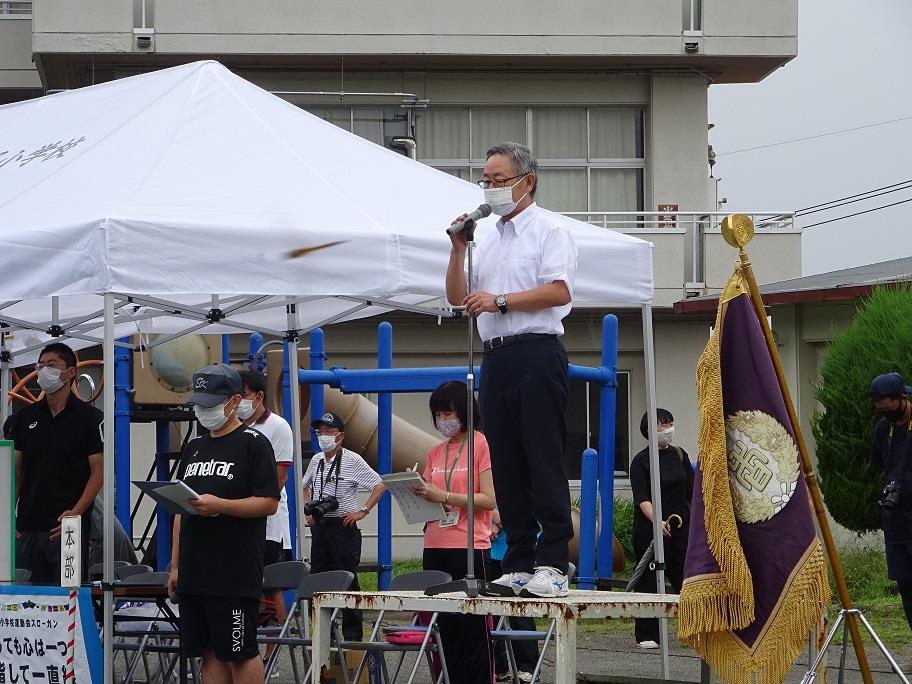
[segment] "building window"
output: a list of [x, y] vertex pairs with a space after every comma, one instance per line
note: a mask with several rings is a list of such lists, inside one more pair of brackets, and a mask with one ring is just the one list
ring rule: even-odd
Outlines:
[[536, 108], [502, 107], [433, 107], [416, 113], [416, 136], [419, 160], [462, 178], [479, 178], [485, 162], [485, 152], [491, 144], [502, 141], [515, 141], [528, 145], [541, 164], [538, 202], [549, 209], [568, 212], [588, 212], [611, 211], [634, 212], [643, 211], [645, 158], [644, 109], [628, 107], [544, 107]]
[[399, 108], [342, 107], [309, 107], [304, 108], [311, 113], [343, 129], [384, 147], [389, 148], [392, 138], [410, 136], [407, 110]]
[[[567, 426], [567, 448], [565, 454], [567, 474], [570, 480], [581, 480], [582, 452], [587, 448], [587, 444], [596, 449], [599, 443], [599, 425], [598, 421], [600, 385], [594, 383], [570, 382], [570, 395], [566, 414]], [[629, 371], [618, 371], [617, 376], [617, 392], [615, 430], [615, 473], [624, 477], [628, 476], [630, 459], [629, 410]], [[589, 426], [591, 433], [588, 443], [586, 437], [587, 422], [586, 407], [586, 390], [588, 386], [589, 396]]]
[[27, 19], [32, 17], [32, 1], [6, 0], [0, 0], [0, 19]]
[[683, 30], [686, 31], [698, 32], [702, 31], [702, 0], [682, 0], [683, 20]]

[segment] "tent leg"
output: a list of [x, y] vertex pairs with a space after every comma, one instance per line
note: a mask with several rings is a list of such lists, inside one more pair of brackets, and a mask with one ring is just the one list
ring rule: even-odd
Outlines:
[[291, 481], [295, 496], [293, 498], [295, 509], [297, 541], [296, 555], [299, 560], [304, 557], [304, 546], [306, 525], [304, 525], [303, 498], [298, 490], [299, 483], [302, 481], [304, 472], [303, 461], [301, 431], [301, 412], [298, 369], [298, 318], [295, 304], [290, 304], [286, 307], [287, 319], [287, 335], [286, 340], [287, 348], [288, 370], [287, 375], [290, 395], [291, 415], [286, 418], [290, 422], [293, 434], [294, 454], [294, 466]]
[[103, 356], [104, 360], [103, 373], [104, 377], [103, 402], [104, 409], [103, 426], [104, 464], [103, 496], [104, 510], [103, 545], [103, 575], [105, 588], [103, 608], [104, 618], [104, 684], [113, 684], [114, 679], [113, 594], [110, 588], [113, 584], [114, 526], [115, 444], [114, 440], [115, 418], [115, 403], [114, 360], [115, 356], [114, 333], [114, 294], [104, 293], [104, 337]]
[[[657, 412], [656, 389], [656, 378], [652, 310], [651, 304], [643, 304], [642, 315], [647, 412], [649, 429], [650, 482], [653, 511], [653, 525], [655, 561], [658, 565], [655, 575], [659, 594], [665, 594], [665, 574], [664, 570], [665, 554], [662, 527], [663, 514], [661, 505], [660, 475], [656, 420]], [[662, 669], [663, 679], [669, 679], [669, 664], [667, 618], [660, 618]]]
[[0, 425], [4, 425], [10, 413], [9, 398], [9, 393], [11, 385], [10, 375], [11, 371], [10, 367], [11, 355], [6, 343], [7, 332], [0, 332], [0, 398], [2, 398], [2, 403], [0, 403]]

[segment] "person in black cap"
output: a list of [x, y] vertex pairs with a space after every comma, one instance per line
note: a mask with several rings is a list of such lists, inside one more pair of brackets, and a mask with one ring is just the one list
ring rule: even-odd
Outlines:
[[897, 583], [908, 624], [912, 628], [912, 468], [909, 464], [910, 433], [912, 426], [909, 395], [912, 390], [899, 373], [893, 372], [877, 376], [870, 384], [870, 393], [875, 408], [882, 417], [875, 426], [871, 461], [874, 468], [883, 473], [884, 483], [883, 496], [881, 500], [883, 527], [888, 576]]
[[175, 515], [168, 591], [180, 596], [182, 648], [189, 657], [203, 657], [203, 681], [224, 682], [263, 682], [264, 672], [256, 640], [256, 627], [263, 577], [263, 562], [267, 517], [277, 511], [279, 492], [274, 455], [269, 440], [258, 431], [243, 425], [236, 415], [243, 388], [239, 373], [225, 364], [207, 365], [193, 374], [193, 393], [190, 399], [198, 420], [209, 433], [190, 441], [183, 453], [178, 477], [201, 496], [190, 501], [199, 515]]
[[[361, 555], [361, 535], [357, 523], [368, 515], [385, 491], [385, 487], [377, 473], [356, 453], [342, 447], [344, 436], [344, 423], [336, 413], [328, 412], [312, 423], [312, 429], [316, 432], [321, 452], [314, 455], [303, 477], [305, 522], [312, 532], [311, 545], [311, 573], [333, 570], [346, 570], [356, 574], [352, 590], [359, 591], [357, 573]], [[362, 611], [346, 609], [342, 611], [342, 628], [344, 640], [362, 641]], [[358, 489], [370, 490], [369, 498], [362, 507], [358, 500]]]

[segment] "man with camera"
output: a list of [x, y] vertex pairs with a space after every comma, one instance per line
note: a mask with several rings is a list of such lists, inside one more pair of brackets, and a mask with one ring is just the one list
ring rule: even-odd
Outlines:
[[[357, 574], [361, 553], [361, 533], [356, 524], [368, 515], [386, 490], [379, 476], [360, 455], [342, 447], [344, 436], [344, 423], [337, 414], [328, 412], [311, 424], [317, 436], [321, 452], [313, 457], [303, 478], [304, 512], [306, 516], [306, 525], [311, 528], [311, 573], [333, 570], [347, 570], [356, 574], [352, 590], [359, 591]], [[346, 641], [361, 641], [362, 635], [362, 611], [345, 609], [342, 613], [342, 631]], [[358, 489], [370, 489], [370, 496], [363, 507], [358, 504]]]
[[870, 394], [876, 408], [881, 417], [874, 429], [872, 456], [872, 466], [884, 474], [884, 487], [881, 501], [882, 517], [888, 576], [897, 583], [908, 623], [912, 628], [912, 468], [909, 464], [910, 457], [909, 450], [912, 445], [912, 407], [908, 398], [912, 388], [907, 386], [902, 375], [894, 372], [877, 376], [870, 384]]

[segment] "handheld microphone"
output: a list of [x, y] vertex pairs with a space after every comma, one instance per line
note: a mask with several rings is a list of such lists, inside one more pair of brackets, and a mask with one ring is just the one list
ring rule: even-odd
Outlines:
[[488, 216], [493, 212], [489, 204], [481, 204], [478, 208], [467, 215], [466, 218], [457, 222], [446, 229], [447, 234], [451, 236], [456, 235], [479, 220]]

